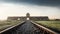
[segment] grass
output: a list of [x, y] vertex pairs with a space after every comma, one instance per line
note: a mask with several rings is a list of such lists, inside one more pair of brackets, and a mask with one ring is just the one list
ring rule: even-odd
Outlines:
[[60, 21], [35, 21], [39, 24], [41, 24], [47, 27], [60, 31]]
[[15, 21], [10, 21], [4, 20], [6, 21], [0, 21], [0, 31], [1, 31], [6, 28], [12, 26], [13, 26], [17, 24], [21, 22], [19, 21], [13, 20]]

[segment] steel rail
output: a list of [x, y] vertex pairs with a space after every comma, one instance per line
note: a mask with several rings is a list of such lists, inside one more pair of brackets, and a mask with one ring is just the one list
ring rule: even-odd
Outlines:
[[18, 24], [13, 26], [1, 31], [0, 34], [13, 28], [24, 23], [26, 21], [24, 21]]
[[47, 33], [54, 34], [59, 34], [43, 26], [38, 24], [35, 22], [31, 21], [32, 23], [33, 24], [37, 26], [39, 28], [45, 30], [43, 31], [47, 31]]
[[[47, 28], [36, 23], [37, 22], [31, 21], [31, 22], [33, 24], [34, 27], [39, 28], [40, 31], [42, 31], [42, 34], [59, 34]], [[21, 27], [21, 25], [24, 25], [24, 23], [26, 23], [26, 21], [24, 21], [14, 26], [12, 26], [12, 27], [8, 28], [0, 32], [0, 34], [5, 32], [15, 27], [17, 28], [18, 26]], [[30, 24], [30, 25], [32, 25]], [[28, 20], [27, 20], [28, 21]], [[30, 22], [29, 22], [30, 23]], [[26, 25], [26, 24], [25, 24]], [[33, 32], [34, 32], [34, 31]]]

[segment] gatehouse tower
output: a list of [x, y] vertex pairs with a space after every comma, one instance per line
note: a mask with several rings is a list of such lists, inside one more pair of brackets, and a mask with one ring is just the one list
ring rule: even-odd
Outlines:
[[26, 15], [28, 21], [30, 18], [30, 14], [28, 13]]

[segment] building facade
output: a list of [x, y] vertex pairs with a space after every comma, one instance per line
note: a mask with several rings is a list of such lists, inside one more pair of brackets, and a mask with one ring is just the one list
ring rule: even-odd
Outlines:
[[27, 12], [26, 16], [14, 17], [8, 17], [7, 20], [18, 20], [23, 21], [27, 20], [28, 17], [30, 19], [28, 20], [38, 21], [49, 20], [48, 16], [30, 16], [29, 12], [28, 14]]

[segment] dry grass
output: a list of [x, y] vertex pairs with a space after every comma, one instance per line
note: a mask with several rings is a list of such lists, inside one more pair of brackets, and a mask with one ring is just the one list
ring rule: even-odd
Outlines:
[[60, 31], [60, 21], [35, 21], [38, 23], [46, 26], [49, 27], [53, 28]]
[[17, 20], [12, 21], [8, 21], [4, 20], [6, 21], [0, 21], [0, 31], [8, 27], [13, 26], [21, 22], [19, 21], [15, 21]]

